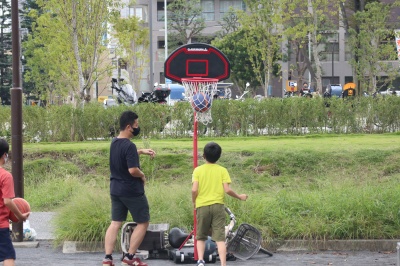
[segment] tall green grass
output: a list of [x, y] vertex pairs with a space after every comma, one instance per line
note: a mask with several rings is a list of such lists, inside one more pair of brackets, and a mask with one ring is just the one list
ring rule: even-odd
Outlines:
[[[261, 230], [266, 241], [281, 239], [374, 239], [400, 238], [400, 151], [398, 134], [384, 135], [343, 135], [295, 137], [224, 138], [216, 140], [224, 149], [219, 163], [228, 168], [233, 182], [231, 187], [239, 193], [248, 193], [249, 199], [243, 202], [227, 197], [226, 202], [235, 214], [239, 223], [245, 222], [253, 225]], [[58, 213], [55, 224], [57, 240], [102, 241], [110, 219], [108, 156], [109, 142], [91, 142], [87, 143], [66, 143], [57, 145], [41, 144], [29, 144], [25, 146], [25, 197], [31, 204], [33, 211], [54, 211]], [[191, 231], [193, 224], [193, 214], [191, 202], [192, 139], [164, 140], [135, 141], [140, 148], [152, 147], [158, 154], [153, 161], [146, 156], [141, 157], [143, 170], [148, 178], [145, 190], [151, 206], [151, 223], [165, 223]], [[214, 139], [199, 139], [199, 155], [204, 144]]]

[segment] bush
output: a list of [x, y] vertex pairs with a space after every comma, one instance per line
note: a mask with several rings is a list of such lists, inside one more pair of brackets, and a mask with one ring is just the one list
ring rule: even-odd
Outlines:
[[[212, 123], [207, 126], [198, 123], [199, 134], [206, 134], [210, 136], [238, 136], [278, 135], [287, 134], [299, 135], [311, 133], [325, 134], [330, 133], [379, 133], [394, 132], [400, 130], [400, 97], [389, 97], [342, 99], [305, 98], [295, 97], [283, 99], [279, 98], [272, 98], [260, 100], [248, 99], [244, 101], [226, 100], [214, 100], [212, 107]], [[131, 110], [138, 113], [142, 135], [149, 138], [182, 137], [190, 137], [193, 126], [193, 111], [188, 102], [179, 102], [174, 106], [150, 103], [142, 103], [131, 106], [121, 105], [105, 109], [102, 104], [94, 102], [75, 109], [72, 105], [52, 106], [45, 108], [34, 106], [23, 106], [23, 118], [24, 142], [49, 141], [53, 142], [80, 141], [92, 139], [104, 139], [117, 134], [119, 129], [118, 120], [121, 113], [126, 110]], [[11, 135], [10, 126], [10, 108], [2, 106], [0, 110], [0, 133], [7, 138]]]

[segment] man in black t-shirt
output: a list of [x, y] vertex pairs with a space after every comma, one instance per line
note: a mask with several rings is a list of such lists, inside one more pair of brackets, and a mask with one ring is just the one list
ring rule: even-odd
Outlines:
[[106, 232], [105, 241], [105, 251], [106, 255], [103, 261], [103, 266], [114, 266], [112, 254], [119, 230], [127, 217], [128, 211], [131, 213], [133, 219], [137, 224], [130, 238], [130, 246], [128, 252], [121, 261], [126, 265], [147, 266], [147, 264], [140, 261], [140, 259], [135, 257], [135, 253], [143, 240], [148, 227], [150, 218], [148, 201], [145, 194], [144, 187], [146, 181], [146, 177], [140, 168], [139, 155], [144, 154], [154, 157], [156, 153], [151, 149], [137, 149], [135, 144], [131, 142], [131, 138], [138, 135], [140, 131], [137, 114], [131, 111], [124, 111], [120, 118], [120, 132], [118, 136], [112, 140], [110, 148], [110, 189], [112, 221]]

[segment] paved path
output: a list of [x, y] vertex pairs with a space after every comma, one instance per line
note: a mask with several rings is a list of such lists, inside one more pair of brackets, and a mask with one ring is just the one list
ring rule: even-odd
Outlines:
[[[397, 265], [397, 253], [361, 252], [337, 252], [328, 251], [324, 252], [317, 252], [313, 253], [305, 252], [283, 252], [275, 253], [272, 258], [263, 254], [258, 254], [246, 261], [238, 261], [228, 262], [228, 266], [263, 266], [267, 265], [280, 266], [329, 265], [346, 266], [393, 266]], [[52, 247], [50, 242], [40, 241], [38, 248], [16, 248], [17, 256], [16, 266], [33, 265], [60, 266], [58, 265], [73, 265], [100, 266], [103, 257], [103, 253], [87, 253], [63, 254], [61, 248], [55, 249]], [[146, 260], [149, 266], [163, 266], [176, 265], [173, 261], [167, 260]], [[114, 253], [114, 260], [117, 261], [121, 255]], [[220, 265], [218, 263], [209, 265]], [[120, 263], [115, 264], [120, 266]]]
[[[356, 251], [358, 252], [348, 251], [320, 251], [316, 252], [302, 251], [281, 251], [274, 253], [273, 258], [260, 253], [246, 261], [236, 261], [228, 262], [228, 266], [262, 266], [266, 265], [281, 266], [325, 265], [352, 266], [385, 266], [389, 265], [396, 266], [398, 261], [398, 257], [395, 247], [393, 250], [386, 252]], [[54, 213], [32, 213], [30, 219], [30, 225], [37, 231], [38, 245], [30, 245], [33, 247], [16, 247], [17, 257], [16, 266], [31, 265], [43, 265], [47, 266], [72, 265], [100, 266], [104, 254], [100, 252], [89, 253], [87, 252], [63, 254], [62, 247], [52, 247], [52, 241], [54, 238], [54, 229], [51, 223]], [[176, 265], [172, 260], [151, 259], [153, 260], [146, 260], [149, 266], [163, 266]], [[120, 254], [114, 254], [115, 263], [120, 259]], [[209, 265], [219, 265], [218, 261], [216, 264]], [[1, 261], [0, 266], [4, 266]], [[377, 244], [382, 246], [382, 243]], [[115, 264], [120, 266], [120, 263]]]

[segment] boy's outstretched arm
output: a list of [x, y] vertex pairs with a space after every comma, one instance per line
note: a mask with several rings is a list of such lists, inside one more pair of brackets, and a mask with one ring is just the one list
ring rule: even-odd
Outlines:
[[198, 193], [198, 182], [196, 181], [194, 181], [192, 187], [192, 198], [193, 208], [196, 209], [196, 200]]
[[230, 187], [229, 183], [223, 183], [223, 185], [225, 193], [232, 197], [239, 199], [244, 201], [247, 200], [248, 196], [245, 194], [238, 194], [230, 188]]

